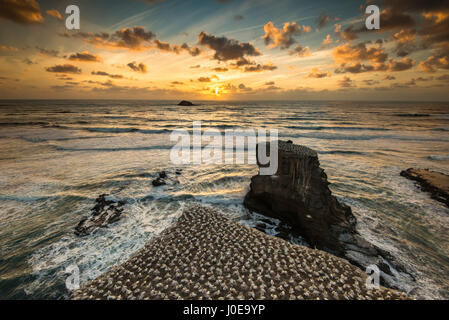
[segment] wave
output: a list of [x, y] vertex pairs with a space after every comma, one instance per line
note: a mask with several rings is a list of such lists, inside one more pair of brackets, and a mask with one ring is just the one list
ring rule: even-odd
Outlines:
[[383, 139], [387, 139], [405, 141], [418, 141], [441, 142], [448, 142], [449, 139], [440, 138], [436, 138], [417, 136], [411, 136], [389, 135], [347, 135], [328, 133], [318, 133], [312, 132], [310, 133], [280, 133], [278, 137], [289, 138], [308, 138], [312, 139], [333, 140], [358, 140], [362, 141], [366, 140]]
[[366, 153], [362, 152], [346, 150], [333, 150], [331, 151], [317, 151], [318, 154], [328, 154], [332, 155], [335, 154], [352, 155], [367, 155]]
[[429, 117], [432, 115], [428, 114], [412, 113], [397, 113], [399, 114], [394, 114], [394, 116], [401, 117]]
[[0, 123], [0, 127], [13, 126], [45, 126], [50, 124], [47, 122], [37, 121], [35, 122], [2, 122]]
[[290, 129], [309, 130], [358, 130], [363, 131], [361, 130], [378, 131], [388, 131], [392, 129], [390, 129], [377, 127], [351, 127], [331, 126], [287, 126], [285, 127]]
[[56, 138], [52, 138], [32, 137], [26, 137], [22, 136], [19, 138], [28, 142], [32, 142], [37, 143], [41, 142], [58, 141], [66, 141], [79, 140], [98, 139], [112, 137], [114, 136], [86, 136], [74, 137]]
[[138, 151], [159, 150], [167, 150], [172, 148], [173, 147], [169, 145], [165, 145], [163, 146], [159, 146], [137, 147], [127, 147], [105, 148], [73, 148], [57, 146], [51, 146], [54, 148], [59, 151], [70, 151], [77, 152], [75, 151], [90, 152], [108, 152], [129, 151]]
[[449, 160], [449, 154], [445, 154], [447, 155], [432, 155], [428, 156], [428, 159], [438, 161], [442, 161]]

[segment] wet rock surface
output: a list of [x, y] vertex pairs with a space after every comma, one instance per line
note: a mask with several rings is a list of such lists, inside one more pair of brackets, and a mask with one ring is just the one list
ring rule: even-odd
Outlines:
[[433, 171], [426, 169], [421, 169], [409, 168], [409, 169], [402, 171], [400, 175], [409, 179], [417, 182], [422, 190], [430, 193], [431, 197], [432, 198], [445, 204], [449, 207], [449, 176], [445, 174], [438, 172]]
[[405, 294], [382, 287], [369, 289], [366, 285], [367, 275], [345, 260], [325, 252], [290, 243], [279, 238], [269, 236], [253, 228], [243, 226], [212, 209], [200, 206], [192, 206], [184, 211], [176, 223], [151, 240], [123, 264], [110, 270], [96, 279], [86, 283], [70, 297], [77, 300], [88, 299], [215, 299], [366, 299], [408, 299]]
[[78, 236], [85, 236], [90, 234], [99, 228], [107, 227], [110, 224], [118, 221], [122, 215], [124, 202], [120, 201], [106, 200], [107, 195], [102, 193], [96, 200], [95, 206], [91, 210], [91, 216], [80, 221], [80, 223], [75, 227], [75, 231], [74, 233]]
[[[339, 201], [330, 191], [326, 173], [320, 166], [317, 153], [313, 150], [304, 146], [296, 145], [289, 141], [278, 141], [278, 171], [272, 176], [256, 175], [251, 178], [250, 190], [245, 197], [244, 204], [249, 210], [282, 220], [291, 225], [311, 247], [315, 247], [344, 258], [364, 270], [368, 266], [372, 265], [383, 266], [387, 261], [396, 271], [405, 272], [405, 276], [413, 278], [389, 253], [373, 245], [361, 237], [356, 228], [357, 221], [350, 207]], [[383, 279], [388, 286], [396, 287], [395, 275], [389, 267], [382, 270]]]

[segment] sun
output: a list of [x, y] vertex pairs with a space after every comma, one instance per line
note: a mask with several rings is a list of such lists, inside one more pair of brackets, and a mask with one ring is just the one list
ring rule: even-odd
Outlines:
[[220, 92], [218, 87], [216, 87], [215, 90], [215, 95], [218, 96], [220, 95]]

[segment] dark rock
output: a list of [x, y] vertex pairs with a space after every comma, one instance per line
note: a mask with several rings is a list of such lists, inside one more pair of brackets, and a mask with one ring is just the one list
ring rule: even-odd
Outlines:
[[165, 171], [161, 171], [159, 174], [159, 178], [163, 179], [167, 178], [167, 175]]
[[430, 193], [432, 198], [445, 204], [449, 207], [449, 176], [442, 173], [437, 172], [426, 169], [420, 169], [410, 168], [406, 170], [401, 172], [400, 175], [407, 178], [418, 182], [422, 190]]
[[356, 220], [348, 206], [339, 202], [331, 193], [328, 187], [327, 177], [324, 170], [320, 168], [317, 153], [309, 148], [282, 141], [279, 141], [278, 152], [278, 169], [276, 174], [272, 176], [258, 175], [252, 177], [250, 190], [245, 199], [245, 206], [249, 209], [287, 222], [299, 230], [307, 242], [314, 246], [327, 249], [342, 254], [344, 250], [343, 243], [338, 240], [339, 230], [345, 230], [349, 233], [354, 233]]
[[[244, 204], [248, 209], [271, 217], [277, 218], [287, 223], [308, 243], [312, 246], [329, 252], [346, 259], [363, 269], [372, 264], [378, 264], [382, 261], [380, 257], [389, 260], [380, 249], [363, 239], [356, 230], [356, 219], [350, 207], [338, 201], [336, 197], [331, 194], [326, 174], [320, 166], [317, 153], [311, 149], [283, 141], [278, 141], [278, 168], [275, 175], [269, 176], [259, 174], [251, 178], [250, 190], [245, 197]], [[390, 264], [395, 266], [394, 262], [390, 260]], [[268, 145], [266, 151], [270, 150]]]
[[158, 178], [152, 181], [152, 185], [155, 186], [159, 186], [166, 185], [166, 181], [163, 179], [159, 177]]
[[175, 172], [176, 175], [181, 175], [182, 173], [182, 169], [177, 169]]
[[194, 106], [196, 105], [192, 103], [192, 102], [184, 100], [183, 100], [177, 105], [182, 106]]
[[79, 223], [75, 228], [75, 234], [79, 236], [86, 236], [94, 231], [99, 228], [105, 227], [119, 220], [123, 211], [122, 206], [126, 203], [123, 201], [115, 202], [111, 200], [106, 200], [106, 194], [102, 194], [96, 199], [96, 203], [91, 212], [91, 217], [82, 219]]

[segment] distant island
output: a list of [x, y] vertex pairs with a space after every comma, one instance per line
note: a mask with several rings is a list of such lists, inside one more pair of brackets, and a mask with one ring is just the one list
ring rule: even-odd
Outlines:
[[179, 103], [177, 104], [180, 106], [194, 106], [196, 105], [192, 103], [192, 102], [184, 100], [183, 100]]

